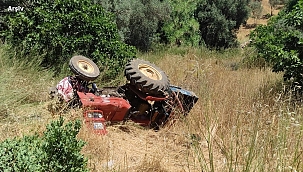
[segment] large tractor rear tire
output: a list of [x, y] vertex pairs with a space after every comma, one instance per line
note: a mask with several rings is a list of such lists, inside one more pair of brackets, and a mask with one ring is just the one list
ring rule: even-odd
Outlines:
[[165, 92], [169, 89], [169, 80], [165, 72], [155, 65], [147, 61], [139, 59], [133, 59], [127, 64], [126, 64], [124, 73], [128, 81], [130, 81], [130, 84], [134, 86], [139, 90], [144, 93], [155, 97], [163, 97]]
[[69, 66], [73, 73], [78, 77], [86, 81], [92, 81], [96, 79], [100, 74], [99, 68], [98, 67], [93, 61], [86, 57], [82, 56], [78, 55], [80, 56], [74, 56], [70, 59]]

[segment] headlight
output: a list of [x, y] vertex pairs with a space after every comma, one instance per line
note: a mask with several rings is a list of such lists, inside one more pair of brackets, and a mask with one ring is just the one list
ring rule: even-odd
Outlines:
[[88, 114], [87, 112], [87, 117], [90, 118], [103, 118], [103, 115], [101, 113], [95, 112], [89, 112]]
[[94, 117], [93, 116], [93, 114], [91, 113], [87, 113], [87, 117], [90, 118]]
[[94, 118], [103, 118], [103, 115], [100, 113], [95, 113], [97, 112], [93, 113]]

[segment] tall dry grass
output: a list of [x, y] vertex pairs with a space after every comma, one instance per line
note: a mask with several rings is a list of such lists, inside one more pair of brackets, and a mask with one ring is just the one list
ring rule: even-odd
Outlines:
[[82, 152], [89, 157], [89, 165], [93, 171], [200, 171], [302, 171], [302, 165], [301, 122], [302, 106], [299, 102], [291, 101], [292, 95], [282, 84], [282, 74], [273, 74], [269, 68], [253, 68], [247, 69], [242, 62], [246, 54], [240, 51], [234, 50], [222, 53], [204, 50], [184, 49], [171, 49], [164, 52], [141, 54], [140, 57], [154, 62], [167, 73], [173, 85], [177, 85], [195, 92], [200, 99], [187, 118], [178, 120], [173, 127], [164, 128], [157, 132], [140, 128], [134, 124], [118, 125], [108, 127], [109, 134], [103, 137], [96, 137], [83, 129], [79, 136], [88, 142]]
[[176, 55], [166, 54], [160, 61], [158, 65], [165, 70], [170, 77], [172, 83], [194, 91], [200, 98], [197, 104], [187, 119], [181, 122], [176, 127], [179, 134], [186, 133], [188, 141], [191, 142], [190, 151], [194, 162], [197, 163], [198, 169], [187, 168], [188, 171], [288, 171], [302, 170], [302, 154], [301, 133], [302, 129], [301, 125], [302, 105], [300, 101], [293, 101], [293, 94], [282, 85], [282, 74], [278, 74], [272, 73], [270, 69], [264, 68], [260, 69], [256, 68], [249, 69], [241, 67], [241, 61], [245, 58], [241, 52], [232, 52], [225, 58], [226, 52], [222, 54], [214, 52], [210, 52], [190, 50], [184, 55]]
[[[108, 172], [119, 171], [154, 171], [162, 172], [205, 171], [302, 171], [302, 105], [300, 101], [293, 101], [292, 94], [282, 83], [282, 74], [274, 74], [267, 68], [247, 68], [243, 61], [248, 54], [238, 50], [231, 50], [223, 52], [215, 52], [204, 49], [173, 48], [168, 50], [146, 54], [139, 54], [139, 57], [154, 62], [167, 73], [172, 84], [193, 91], [199, 96], [199, 100], [190, 113], [186, 118], [180, 118], [173, 126], [164, 128], [157, 132], [143, 128], [131, 122], [107, 127], [108, 134], [104, 136], [99, 136], [92, 133], [83, 125], [78, 137], [88, 142], [81, 152], [88, 158], [88, 165], [91, 171], [103, 171]], [[82, 119], [81, 109], [73, 109], [51, 113], [47, 109], [50, 102], [38, 95], [47, 94], [48, 85], [61, 78], [50, 78], [51, 74], [46, 71], [37, 72], [17, 62], [15, 64], [7, 62], [2, 54], [1, 63], [6, 67], [1, 69], [0, 79], [2, 84], [0, 88], [2, 104], [10, 97], [16, 97], [15, 101], [7, 110], [7, 116], [1, 119], [0, 135], [2, 140], [8, 138], [36, 132], [43, 133], [45, 125], [51, 120], [55, 119], [62, 114], [67, 120]], [[31, 99], [22, 99], [18, 101], [23, 94]], [[19, 91], [23, 86], [27, 92]], [[11, 86], [18, 79], [18, 84]], [[20, 84], [22, 77], [24, 84]]]

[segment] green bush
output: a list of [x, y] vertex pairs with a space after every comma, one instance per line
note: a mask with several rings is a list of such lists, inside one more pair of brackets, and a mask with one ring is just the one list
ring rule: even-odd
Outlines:
[[292, 7], [290, 7], [288, 3], [287, 9], [279, 13], [277, 17], [271, 18], [267, 25], [258, 27], [251, 33], [251, 37], [253, 45], [257, 48], [259, 58], [264, 58], [267, 63], [271, 64], [272, 68], [274, 72], [284, 72], [284, 79], [289, 80], [298, 85], [303, 86], [303, 70], [302, 66], [303, 60], [303, 22], [302, 18], [303, 14], [303, 1], [298, 1], [297, 4]]
[[44, 133], [43, 140], [44, 141], [41, 147], [43, 151], [46, 155], [46, 157], [43, 161], [44, 168], [50, 171], [69, 171], [73, 172], [78, 171], [86, 171], [86, 165], [87, 161], [84, 157], [80, 152], [82, 148], [85, 144], [82, 140], [77, 140], [76, 137], [81, 127], [80, 121], [78, 120], [73, 123], [67, 123], [64, 127], [63, 125], [64, 121], [62, 117], [58, 120], [53, 122], [47, 126], [47, 131]]
[[8, 171], [6, 172], [13, 171], [43, 171], [42, 161], [42, 157], [44, 157], [44, 153], [41, 149], [41, 143], [42, 145], [41, 139], [36, 136], [26, 136], [21, 139], [16, 139], [10, 140], [8, 139], [1, 143], [0, 144], [0, 171]]
[[112, 15], [104, 11], [101, 5], [93, 3], [91, 0], [56, 0], [54, 1], [43, 0], [29, 1], [27, 6], [24, 11], [15, 13], [10, 13], [3, 18], [7, 28], [0, 31], [3, 40], [13, 45], [20, 54], [21, 59], [24, 55], [31, 54], [36, 54], [43, 55], [42, 65], [48, 67], [54, 67], [59, 71], [63, 64], [66, 64], [72, 55], [79, 54], [86, 56], [98, 63], [105, 72], [104, 79], [110, 79], [116, 77], [117, 74], [120, 73], [127, 61], [135, 57], [135, 48], [127, 45], [120, 40], [117, 28]]
[[23, 138], [19, 139], [16, 138], [12, 140], [8, 139], [0, 143], [0, 171], [27, 171], [31, 172], [42, 171], [55, 171], [53, 172], [62, 171], [79, 172], [88, 171], [87, 166], [87, 160], [80, 152], [85, 143], [83, 141], [75, 139], [77, 135], [81, 126], [79, 120], [75, 122], [69, 122], [64, 127], [64, 121], [62, 117], [58, 120], [53, 122], [47, 126], [47, 130], [44, 132], [44, 136], [38, 138], [38, 135], [32, 136], [24, 136]]

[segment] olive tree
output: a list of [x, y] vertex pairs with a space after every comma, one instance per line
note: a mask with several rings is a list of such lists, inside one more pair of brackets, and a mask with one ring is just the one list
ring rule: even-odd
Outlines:
[[237, 45], [237, 41], [236, 32], [243, 23], [245, 23], [249, 16], [249, 0], [241, 0], [237, 1], [231, 0], [200, 0], [197, 4], [197, 8], [195, 14], [195, 16], [199, 23], [201, 38], [204, 42], [207, 47], [216, 49], [227, 48], [233, 47]]
[[168, 0], [168, 1], [170, 5], [170, 11], [171, 11], [169, 20], [164, 23], [162, 28], [163, 34], [161, 40], [169, 44], [184, 45], [191, 46], [195, 46], [199, 44], [200, 38], [199, 24], [197, 20], [194, 18], [194, 14], [196, 9], [197, 3], [195, 0], [183, 1], [185, 0]]
[[98, 1], [105, 9], [115, 15], [115, 21], [117, 25], [119, 32], [120, 36], [122, 37], [124, 42], [135, 47], [140, 50], [145, 51], [149, 50], [153, 44], [158, 42], [159, 38], [158, 34], [161, 27], [161, 23], [165, 23], [165, 21], [169, 19], [170, 13], [171, 12], [167, 1], [153, 0], [131, 0], [127, 1], [113, 0], [101, 0], [103, 1]]

